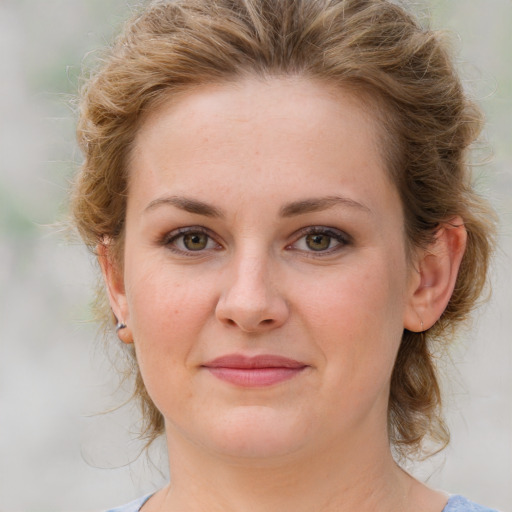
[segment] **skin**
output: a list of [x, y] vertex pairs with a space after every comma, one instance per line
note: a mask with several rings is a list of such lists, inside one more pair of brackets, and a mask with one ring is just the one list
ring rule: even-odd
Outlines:
[[[138, 132], [131, 160], [123, 268], [118, 268], [108, 257], [108, 246], [100, 246], [100, 257], [115, 314], [129, 327], [119, 332], [124, 342], [134, 342], [140, 369], [149, 394], [165, 419], [172, 483], [148, 501], [143, 510], [194, 511], [204, 510], [387, 511], [411, 510], [441, 512], [447, 496], [428, 489], [401, 470], [391, 456], [386, 428], [390, 377], [403, 330], [427, 328], [439, 318], [449, 298], [465, 243], [465, 228], [441, 229], [437, 241], [427, 252], [416, 251], [412, 261], [407, 259], [403, 216], [397, 191], [389, 178], [379, 149], [380, 129], [353, 95], [304, 79], [276, 78], [198, 87], [170, 101], [147, 118]], [[305, 368], [291, 378], [271, 385], [246, 387], [221, 380], [204, 366], [215, 358], [234, 353], [249, 356], [268, 354], [282, 356], [301, 362]]]

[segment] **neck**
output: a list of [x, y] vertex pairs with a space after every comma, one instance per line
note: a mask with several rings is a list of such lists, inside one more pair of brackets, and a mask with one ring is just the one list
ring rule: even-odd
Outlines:
[[167, 432], [172, 472], [170, 485], [155, 496], [147, 510], [178, 511], [182, 512], [217, 511], [227, 512], [245, 510], [253, 512], [281, 510], [291, 510], [295, 512], [330, 511], [342, 512], [391, 511], [406, 510], [417, 483], [397, 466], [392, 457], [387, 441], [364, 436], [365, 443], [350, 442], [342, 446], [329, 443], [317, 446], [309, 453], [297, 453], [269, 460], [235, 459], [205, 452], [174, 433]]

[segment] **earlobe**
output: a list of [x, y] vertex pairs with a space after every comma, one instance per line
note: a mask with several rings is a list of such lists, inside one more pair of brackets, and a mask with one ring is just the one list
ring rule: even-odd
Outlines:
[[116, 333], [122, 342], [128, 344], [133, 342], [131, 331], [128, 326], [128, 308], [125, 291], [123, 275], [117, 264], [109, 253], [109, 247], [108, 242], [104, 242], [97, 245], [97, 254], [103, 277], [110, 305], [113, 313], [117, 321], [116, 329]]
[[122, 342], [126, 344], [130, 344], [133, 343], [133, 337], [131, 331], [126, 324], [122, 323], [123, 322], [118, 322], [116, 326], [116, 333], [118, 337]]
[[466, 245], [467, 233], [463, 221], [459, 216], [441, 225], [437, 231], [433, 242], [425, 249], [419, 250], [416, 265], [416, 275], [412, 283], [404, 320], [404, 327], [409, 330], [417, 332], [429, 329], [442, 315], [450, 299], [454, 289], [458, 273]]

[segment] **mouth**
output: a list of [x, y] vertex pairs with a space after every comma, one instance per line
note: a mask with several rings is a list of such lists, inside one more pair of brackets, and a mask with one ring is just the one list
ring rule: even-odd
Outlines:
[[272, 355], [262, 355], [250, 357], [237, 354], [232, 354], [217, 358], [201, 366], [207, 370], [215, 377], [219, 379], [241, 387], [262, 387], [271, 386], [293, 378], [297, 376], [310, 366], [302, 362], [280, 356]]

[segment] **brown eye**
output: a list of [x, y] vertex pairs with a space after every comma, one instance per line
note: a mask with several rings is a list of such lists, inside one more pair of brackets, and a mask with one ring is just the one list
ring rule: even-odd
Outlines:
[[194, 251], [198, 251], [203, 250], [207, 248], [209, 239], [208, 235], [201, 233], [197, 232], [195, 233], [191, 233], [183, 235], [183, 244], [187, 250]]
[[323, 251], [329, 249], [332, 240], [331, 236], [325, 234], [319, 233], [311, 234], [305, 237], [305, 242], [308, 248], [314, 251]]
[[191, 226], [177, 229], [166, 235], [161, 240], [161, 244], [175, 253], [179, 255], [198, 256], [204, 256], [214, 250], [219, 250], [223, 247], [215, 241], [214, 235], [210, 235], [210, 232], [200, 226]]
[[344, 232], [338, 229], [325, 226], [309, 226], [299, 231], [295, 236], [299, 236], [296, 241], [287, 247], [288, 250], [295, 250], [307, 255], [316, 257], [329, 256], [333, 256], [341, 252], [353, 243], [351, 237]]

